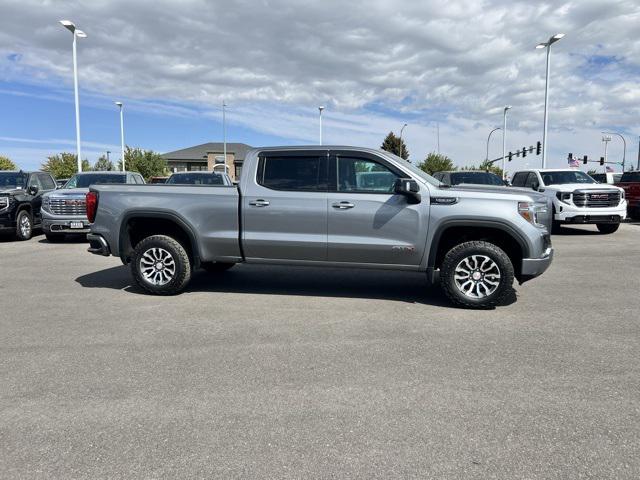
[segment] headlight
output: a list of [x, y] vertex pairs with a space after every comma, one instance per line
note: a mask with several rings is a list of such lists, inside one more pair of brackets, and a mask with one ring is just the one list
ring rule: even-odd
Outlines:
[[557, 199], [562, 202], [568, 204], [570, 204], [571, 200], [571, 193], [569, 192], [557, 192], [556, 195]]
[[538, 218], [539, 214], [546, 214], [548, 211], [546, 204], [538, 204], [531, 202], [518, 202], [518, 213], [527, 221], [537, 227], [546, 227], [546, 225], [539, 223]]
[[48, 196], [43, 196], [42, 203], [42, 208], [45, 210], [50, 211], [50, 200]]
[[1, 196], [3, 197], [0, 197], [0, 211], [7, 209], [9, 205], [9, 198], [5, 196]]

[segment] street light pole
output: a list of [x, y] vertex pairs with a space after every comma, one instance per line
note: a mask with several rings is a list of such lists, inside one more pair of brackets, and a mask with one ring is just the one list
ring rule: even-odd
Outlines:
[[403, 131], [406, 126], [407, 128], [407, 124], [405, 123], [401, 128], [400, 132], [399, 143], [399, 152], [398, 156], [403, 159], [402, 154], [403, 149], [402, 146], [402, 141]]
[[321, 145], [323, 144], [323, 140], [322, 121], [322, 113], [325, 107], [324, 106], [320, 106], [318, 107], [319, 113], [319, 144]]
[[225, 171], [227, 170], [227, 153], [226, 132], [226, 109], [227, 105], [223, 98], [222, 105], [223, 127], [223, 155], [224, 159]]
[[625, 170], [626, 158], [626, 141], [623, 135], [619, 133], [615, 132], [600, 132], [604, 135], [615, 135], [621, 138], [623, 142], [623, 153], [622, 168], [623, 174]]
[[489, 145], [490, 139], [493, 133], [498, 130], [501, 130], [501, 127], [495, 127], [489, 134], [487, 140], [486, 157], [486, 161], [490, 160], [489, 159]]
[[77, 42], [77, 38], [86, 38], [87, 36], [85, 32], [76, 28], [75, 24], [68, 20], [62, 20], [59, 22], [73, 34], [73, 41], [72, 45], [73, 59], [74, 85], [75, 112], [76, 122], [76, 136], [77, 158], [77, 167], [78, 173], [82, 171], [81, 147], [80, 130], [80, 121], [79, 100], [78, 85], [77, 62], [77, 50], [76, 46]]
[[548, 135], [548, 111], [549, 89], [550, 61], [550, 46], [565, 36], [562, 32], [549, 38], [548, 42], [541, 43], [536, 46], [536, 49], [546, 48], [546, 67], [545, 90], [544, 115], [542, 150], [542, 168], [546, 168], [547, 137]]
[[507, 130], [506, 123], [507, 111], [512, 108], [509, 104], [503, 108], [503, 128], [502, 126], [503, 134], [502, 157], [502, 176], [503, 180], [506, 179], [506, 175], [505, 171], [506, 165], [505, 166], [506, 150], [506, 142]]
[[123, 103], [119, 101], [115, 102], [115, 104], [119, 107], [120, 113], [120, 119], [121, 141], [121, 151], [122, 167], [122, 171], [125, 171], [125, 155], [124, 138], [123, 115]]

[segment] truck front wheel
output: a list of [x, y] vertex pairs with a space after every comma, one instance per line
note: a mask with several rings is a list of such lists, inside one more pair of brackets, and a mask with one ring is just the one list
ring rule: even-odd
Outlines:
[[511, 291], [514, 278], [514, 268], [508, 255], [499, 247], [486, 241], [470, 241], [455, 246], [446, 254], [440, 269], [440, 279], [442, 288], [449, 299], [456, 305], [472, 308], [489, 308], [500, 304]]
[[607, 224], [603, 223], [599, 223], [601, 224], [596, 224], [596, 226], [600, 233], [606, 234], [610, 234], [616, 232], [619, 228], [620, 225], [617, 223], [611, 223]]
[[192, 268], [189, 257], [184, 247], [177, 241], [169, 236], [161, 235], [155, 235], [146, 238], [136, 245], [130, 264], [132, 274], [137, 284], [147, 292], [157, 295], [173, 295], [182, 291], [190, 280]]

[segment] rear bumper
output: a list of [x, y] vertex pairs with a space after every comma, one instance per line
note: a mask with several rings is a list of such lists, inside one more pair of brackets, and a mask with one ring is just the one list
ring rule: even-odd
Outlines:
[[541, 258], [526, 258], [522, 260], [521, 266], [521, 270], [518, 282], [523, 283], [540, 275], [547, 270], [553, 260], [554, 252], [553, 248], [548, 247]]
[[[45, 233], [54, 233], [85, 234], [90, 232], [90, 224], [87, 218], [82, 216], [64, 216], [52, 215], [43, 210], [42, 213], [42, 227]], [[83, 228], [70, 228], [71, 222], [82, 222], [84, 226]]]
[[89, 247], [87, 251], [93, 254], [104, 256], [109, 256], [111, 253], [109, 246], [105, 239], [101, 235], [93, 234], [88, 234], [87, 239], [89, 242]]

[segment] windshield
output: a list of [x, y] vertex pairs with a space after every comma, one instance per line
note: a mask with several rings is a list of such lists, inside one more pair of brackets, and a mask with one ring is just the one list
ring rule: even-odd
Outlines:
[[170, 184], [202, 185], [224, 185], [224, 181], [222, 175], [211, 173], [183, 173], [172, 175], [165, 183]]
[[581, 171], [575, 170], [577, 171], [541, 171], [542, 178], [545, 185], [576, 184], [574, 183], [583, 184], [593, 184], [597, 183], [592, 177]]
[[0, 172], [0, 190], [21, 188], [22, 189], [26, 188], [27, 175], [22, 172]]
[[485, 185], [490, 185], [505, 186], [499, 176], [489, 172], [455, 172], [450, 174], [451, 182], [452, 185], [468, 184]]
[[126, 183], [126, 174], [92, 174], [88, 173], [86, 174], [79, 174], [74, 176], [65, 184], [64, 189], [83, 188], [88, 188], [92, 185], [97, 184], [122, 184]]
[[390, 152], [384, 151], [383, 153], [393, 158], [396, 162], [409, 170], [414, 174], [423, 180], [435, 186], [440, 186], [444, 184], [422, 170], [413, 164]]

